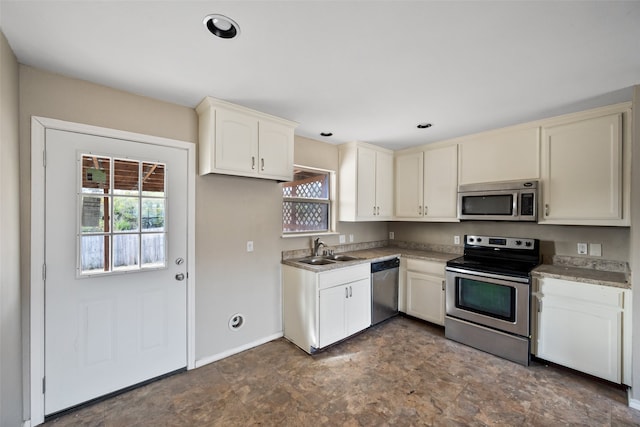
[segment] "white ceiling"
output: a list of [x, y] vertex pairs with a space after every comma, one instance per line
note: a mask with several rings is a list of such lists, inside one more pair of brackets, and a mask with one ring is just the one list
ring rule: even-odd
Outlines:
[[[396, 149], [631, 99], [631, 85], [640, 84], [640, 1], [321, 1], [112, 1], [0, 0], [0, 26], [20, 63], [194, 108], [207, 94], [301, 123], [296, 134], [335, 143], [358, 140]], [[204, 16], [214, 13], [225, 14], [239, 23], [242, 32], [236, 40], [214, 38], [202, 24]], [[415, 128], [420, 122], [433, 122], [433, 128], [422, 130]], [[319, 132], [334, 132], [331, 138], [320, 137]]]

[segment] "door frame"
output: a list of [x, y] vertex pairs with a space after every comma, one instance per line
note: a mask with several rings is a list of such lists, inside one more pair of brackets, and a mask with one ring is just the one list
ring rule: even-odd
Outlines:
[[29, 370], [30, 402], [30, 425], [34, 426], [44, 422], [45, 333], [45, 290], [44, 286], [45, 244], [45, 150], [45, 134], [47, 129], [51, 129], [81, 133], [186, 150], [188, 162], [187, 169], [187, 281], [187, 369], [195, 369], [195, 205], [196, 151], [196, 144], [183, 141], [106, 128], [42, 117], [31, 116], [31, 165], [30, 280], [30, 366]]

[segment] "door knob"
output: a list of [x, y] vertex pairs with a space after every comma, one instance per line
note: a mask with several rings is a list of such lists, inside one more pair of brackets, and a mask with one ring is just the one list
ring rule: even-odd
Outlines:
[[183, 273], [179, 273], [175, 275], [175, 279], [178, 281], [180, 281], [184, 280], [185, 276]]

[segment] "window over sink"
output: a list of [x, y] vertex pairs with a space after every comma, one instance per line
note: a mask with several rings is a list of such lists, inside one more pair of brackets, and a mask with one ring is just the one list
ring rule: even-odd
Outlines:
[[283, 235], [291, 235], [327, 233], [332, 232], [334, 227], [333, 212], [332, 189], [334, 172], [302, 166], [294, 165], [294, 177], [292, 181], [281, 184], [283, 200], [282, 219], [282, 225]]

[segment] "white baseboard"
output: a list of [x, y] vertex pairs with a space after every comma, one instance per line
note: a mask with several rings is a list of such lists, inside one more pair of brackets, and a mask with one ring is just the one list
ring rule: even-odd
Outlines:
[[22, 426], [23, 427], [31, 427], [31, 421], [29, 420], [25, 420], [27, 421], [23, 421]]
[[233, 355], [261, 345], [279, 338], [283, 337], [283, 332], [279, 332], [279, 333], [268, 336], [236, 348], [231, 349], [224, 352], [196, 360], [195, 365], [196, 368], [209, 364]]
[[631, 398], [631, 388], [629, 388], [627, 389], [628, 399], [628, 406], [634, 409], [639, 410], [640, 410], [640, 400]]

